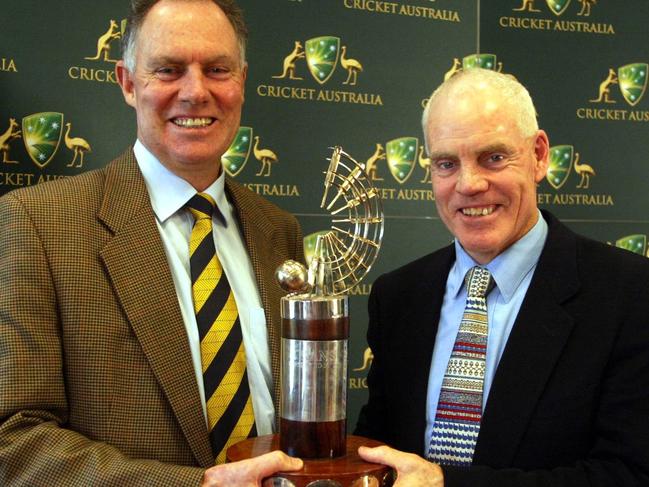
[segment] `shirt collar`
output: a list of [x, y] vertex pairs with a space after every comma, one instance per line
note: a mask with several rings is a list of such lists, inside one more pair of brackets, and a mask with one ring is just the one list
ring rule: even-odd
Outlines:
[[[158, 220], [162, 223], [183, 208], [189, 199], [197, 193], [196, 189], [185, 180], [176, 175], [164, 166], [138, 139], [134, 146], [134, 151], [137, 162], [146, 184], [153, 210]], [[225, 181], [224, 170], [220, 176], [203, 192], [211, 195], [225, 219], [221, 222], [226, 226], [231, 214], [230, 207], [225, 194]]]
[[[516, 290], [527, 274], [535, 267], [544, 246], [548, 231], [547, 224], [538, 210], [538, 220], [529, 232], [483, 267], [490, 271], [503, 298], [507, 302], [512, 298]], [[453, 296], [457, 296], [464, 284], [464, 277], [470, 268], [479, 265], [463, 248], [457, 239], [455, 239], [456, 260], [449, 275], [449, 285], [448, 290]]]

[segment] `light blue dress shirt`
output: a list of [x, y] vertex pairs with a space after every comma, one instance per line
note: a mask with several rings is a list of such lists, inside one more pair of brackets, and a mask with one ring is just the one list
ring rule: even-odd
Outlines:
[[[485, 266], [491, 273], [497, 285], [487, 297], [488, 319], [489, 325], [485, 375], [483, 391], [483, 409], [486, 404], [491, 385], [498, 365], [519, 310], [527, 291], [547, 236], [548, 229], [547, 224], [539, 212], [537, 223], [528, 233]], [[455, 240], [456, 259], [448, 275], [432, 359], [427, 392], [427, 405], [424, 456], [427, 455], [443, 379], [454, 344], [464, 310], [466, 299], [466, 287], [463, 282], [467, 271], [478, 264], [468, 255], [457, 240]]]
[[[275, 412], [272, 397], [273, 383], [265, 317], [252, 266], [239, 226], [235, 211], [226, 197], [224, 188], [225, 180], [223, 172], [217, 180], [204, 191], [213, 197], [225, 220], [225, 225], [219, 218], [213, 217], [213, 229], [216, 251], [233, 291], [238, 310], [246, 356], [248, 378], [258, 434], [264, 435], [273, 433]], [[184, 204], [197, 192], [188, 182], [172, 173], [153, 156], [141, 142], [137, 141], [134, 147], [136, 159], [145, 181], [171, 272], [188, 338], [197, 383], [203, 406], [203, 411], [207, 422], [201, 362], [200, 343], [193, 304], [191, 277], [189, 259], [189, 240], [194, 221], [189, 211], [184, 209]]]

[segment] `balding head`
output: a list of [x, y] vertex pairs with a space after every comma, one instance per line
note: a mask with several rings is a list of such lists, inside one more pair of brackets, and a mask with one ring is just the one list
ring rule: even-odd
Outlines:
[[521, 84], [512, 75], [504, 74], [491, 70], [476, 68], [471, 68], [460, 72], [441, 84], [431, 95], [424, 110], [422, 118], [422, 124], [427, 152], [429, 148], [428, 133], [431, 116], [434, 112], [443, 118], [444, 111], [451, 110], [464, 110], [468, 113], [472, 111], [479, 110], [486, 112], [497, 108], [506, 110], [515, 123], [523, 137], [528, 137], [534, 135], [538, 128], [534, 104], [527, 89]]

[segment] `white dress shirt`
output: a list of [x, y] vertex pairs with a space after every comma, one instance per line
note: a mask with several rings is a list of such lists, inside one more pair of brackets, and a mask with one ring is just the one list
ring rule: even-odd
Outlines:
[[[225, 225], [217, 218], [212, 218], [216, 252], [232, 288], [237, 306], [241, 325], [247, 365], [247, 372], [255, 416], [256, 427], [259, 435], [272, 434], [274, 426], [274, 407], [272, 397], [273, 383], [267, 336], [267, 325], [251, 262], [241, 233], [234, 208], [227, 199], [224, 188], [225, 178], [223, 172], [218, 179], [203, 192], [213, 197], [225, 220]], [[190, 347], [197, 383], [203, 406], [203, 411], [207, 421], [198, 329], [193, 304], [189, 254], [189, 241], [194, 220], [190, 212], [183, 207], [197, 192], [188, 182], [174, 174], [161, 164], [138, 139], [134, 147], [134, 152], [145, 181], [171, 272]]]

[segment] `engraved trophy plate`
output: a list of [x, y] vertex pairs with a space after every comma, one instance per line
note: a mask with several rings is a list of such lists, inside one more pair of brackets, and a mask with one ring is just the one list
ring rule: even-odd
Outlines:
[[[282, 385], [285, 391], [281, 397], [282, 418], [293, 421], [304, 421], [319, 422], [345, 420], [346, 413], [347, 362], [340, 359], [347, 356], [347, 340], [295, 340], [282, 338], [282, 357], [287, 357], [287, 364], [282, 370]], [[301, 394], [303, 400], [291, 400]]]

